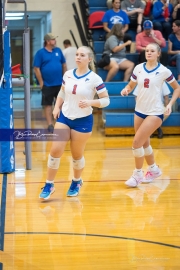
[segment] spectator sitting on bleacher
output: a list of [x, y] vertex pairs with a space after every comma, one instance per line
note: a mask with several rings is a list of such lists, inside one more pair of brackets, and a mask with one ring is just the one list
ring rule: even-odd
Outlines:
[[122, 24], [115, 24], [112, 28], [109, 34], [104, 46], [104, 50], [103, 54], [111, 55], [110, 56], [110, 63], [109, 65], [104, 67], [104, 69], [109, 71], [106, 78], [105, 82], [111, 81], [116, 74], [117, 74], [118, 70], [124, 70], [124, 80], [122, 81], [128, 81], [131, 75], [132, 71], [134, 67], [134, 63], [126, 59], [125, 46], [130, 45], [132, 41], [130, 40], [124, 43], [123, 40], [124, 37], [123, 28]]
[[113, 25], [118, 23], [123, 25], [123, 32], [125, 33], [128, 29], [129, 22], [130, 22], [128, 17], [126, 13], [120, 9], [120, 0], [112, 0], [112, 9], [108, 10], [105, 14], [102, 20], [103, 24], [103, 26], [104, 30], [108, 33], [110, 32], [113, 26]]
[[159, 0], [155, 2], [154, 1], [152, 14], [153, 16], [153, 25], [155, 30], [159, 30], [163, 35], [163, 36], [167, 41], [168, 39], [169, 34], [170, 36], [172, 24], [172, 19], [173, 5], [170, 3], [168, 3], [168, 0]]
[[142, 28], [143, 15], [144, 11], [144, 3], [140, 0], [124, 0], [121, 5], [122, 10], [124, 10], [127, 14], [129, 18], [130, 22], [129, 27], [129, 29], [134, 30], [138, 33], [141, 32]]
[[177, 20], [173, 22], [173, 27], [172, 25], [173, 32], [174, 33], [170, 34], [168, 41], [168, 52], [170, 55], [171, 56], [170, 61], [170, 65], [174, 65], [173, 61], [174, 62], [175, 62], [177, 69], [178, 78], [176, 79], [180, 80], [180, 20]]
[[[108, 33], [110, 32], [113, 26], [113, 25], [118, 23], [123, 25], [123, 29], [121, 30], [125, 33], [128, 30], [130, 21], [129, 20], [128, 16], [125, 12], [120, 9], [120, 0], [112, 0], [112, 9], [108, 10], [105, 14], [102, 20], [104, 30]], [[124, 34], [124, 42], [126, 42], [128, 40], [132, 40], [131, 36], [127, 34]], [[130, 52], [130, 46], [126, 47], [126, 52]]]
[[177, 0], [173, 3], [172, 3], [174, 7], [174, 9], [172, 15], [173, 20], [180, 20], [180, 0]]
[[[156, 43], [162, 48], [166, 46], [166, 42], [162, 35], [160, 31], [156, 30], [153, 30], [153, 25], [151, 21], [150, 20], [146, 20], [143, 24], [143, 30], [142, 32], [137, 34], [136, 37], [136, 51], [140, 53], [139, 58], [139, 63], [147, 62], [146, 61], [145, 54], [145, 50], [146, 46], [150, 43]], [[162, 64], [166, 66], [168, 63], [168, 56], [167, 52], [162, 52], [162, 57], [161, 55], [160, 61]]]

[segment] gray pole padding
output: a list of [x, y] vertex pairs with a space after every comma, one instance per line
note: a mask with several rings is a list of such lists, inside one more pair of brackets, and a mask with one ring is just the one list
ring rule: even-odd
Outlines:
[[20, 77], [18, 78], [12, 78], [12, 86], [14, 87], [17, 86], [15, 87], [20, 86], [24, 86], [24, 78]]
[[[24, 104], [25, 120], [25, 129], [31, 129], [31, 115], [30, 96], [30, 29], [28, 28], [24, 30], [23, 37], [23, 71], [25, 76], [24, 81], [25, 100]], [[25, 149], [26, 165], [26, 169], [29, 170], [32, 168], [31, 155], [31, 142], [29, 141], [25, 141]]]

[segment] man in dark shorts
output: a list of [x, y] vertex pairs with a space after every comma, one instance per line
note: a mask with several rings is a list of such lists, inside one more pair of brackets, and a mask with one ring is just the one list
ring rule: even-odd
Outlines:
[[52, 106], [58, 94], [61, 87], [63, 75], [67, 69], [66, 65], [66, 61], [60, 48], [56, 47], [56, 40], [57, 36], [56, 36], [51, 33], [49, 33], [44, 36], [44, 48], [38, 50], [35, 56], [34, 61], [34, 71], [39, 84], [42, 91], [42, 106], [44, 107], [45, 115], [47, 121], [48, 127], [48, 131], [52, 133], [54, 128], [53, 124], [52, 113]]

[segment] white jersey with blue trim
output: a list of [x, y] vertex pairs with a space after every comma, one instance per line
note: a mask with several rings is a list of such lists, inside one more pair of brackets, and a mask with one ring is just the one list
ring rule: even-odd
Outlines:
[[81, 108], [79, 107], [79, 103], [80, 101], [85, 99], [90, 100], [94, 99], [95, 93], [99, 94], [107, 90], [100, 76], [90, 70], [90, 71], [82, 76], [77, 77], [75, 68], [64, 73], [62, 86], [63, 84], [65, 91], [65, 99], [62, 107], [62, 111], [64, 115], [68, 118], [73, 120], [74, 119], [88, 116], [88, 115], [92, 114], [93, 108], [90, 106], [86, 108]]
[[[162, 86], [161, 97], [161, 99], [164, 105], [164, 96], [168, 96], [171, 92], [166, 82], [164, 82]], [[138, 95], [138, 89], [136, 86], [135, 89], [133, 91], [133, 95], [137, 97]]]
[[162, 64], [158, 63], [157, 67], [150, 71], [146, 69], [146, 63], [143, 63], [136, 66], [132, 74], [131, 79], [132, 81], [137, 83], [137, 90], [138, 94], [136, 104], [135, 110], [138, 112], [148, 115], [160, 115], [164, 113], [164, 105], [162, 101], [162, 87], [164, 82], [170, 83], [174, 81], [175, 79], [171, 71], [164, 66]]

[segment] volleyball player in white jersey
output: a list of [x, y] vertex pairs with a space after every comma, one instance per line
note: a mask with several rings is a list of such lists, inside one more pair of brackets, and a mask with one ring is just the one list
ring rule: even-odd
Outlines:
[[[169, 88], [167, 84], [167, 83], [164, 82], [162, 86], [161, 97], [163, 103], [165, 107], [166, 107], [169, 102], [169, 94], [171, 93]], [[163, 138], [163, 133], [161, 127], [160, 127], [157, 129], [158, 135], [157, 137], [159, 138]], [[133, 94], [135, 97], [136, 99], [138, 94], [137, 88], [138, 87], [136, 87], [133, 92]], [[168, 115], [166, 114], [164, 114], [163, 119], [163, 123], [168, 117]]]
[[[161, 171], [154, 161], [154, 157], [152, 148], [150, 144], [150, 136], [157, 128], [161, 126], [163, 120], [164, 108], [161, 97], [162, 86], [165, 81], [170, 84], [174, 91], [171, 99], [165, 109], [165, 114], [169, 115], [172, 110], [172, 106], [180, 94], [180, 87], [173, 75], [171, 71], [164, 66], [158, 62], [161, 52], [159, 45], [155, 43], [151, 43], [146, 46], [145, 54], [147, 62], [137, 65], [134, 70], [129, 83], [121, 92], [122, 96], [128, 95], [135, 87], [137, 84], [137, 88], [138, 93], [135, 110], [134, 121], [135, 134], [133, 142], [132, 149], [135, 160], [135, 169], [132, 176], [124, 183], [131, 187], [135, 187], [142, 182], [150, 182], [154, 179], [160, 176], [162, 173]], [[148, 170], [144, 177], [142, 168], [143, 168], [144, 157], [148, 165]]]
[[[58, 95], [53, 113], [54, 118], [57, 119], [54, 131], [55, 135], [59, 130], [63, 137], [60, 141], [53, 141], [48, 160], [47, 177], [45, 185], [40, 193], [39, 198], [45, 200], [49, 199], [51, 194], [55, 191], [54, 184], [54, 179], [60, 164], [60, 159], [65, 149], [66, 144], [70, 139], [70, 145], [73, 163], [73, 169], [74, 175], [69, 189], [66, 196], [77, 196], [82, 185], [81, 175], [85, 164], [85, 160], [83, 155], [86, 143], [92, 132], [93, 123], [92, 106], [102, 108], [109, 105], [109, 97], [105, 85], [100, 77], [89, 68], [90, 64], [92, 69], [94, 63], [93, 58], [93, 51], [88, 47], [82, 46], [77, 50], [76, 57], [77, 69], [70, 70], [65, 73], [63, 77], [63, 81], [61, 89]], [[93, 99], [97, 92], [99, 99]]]

